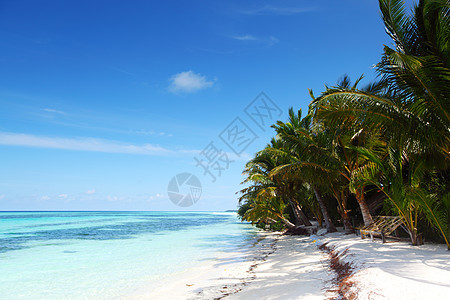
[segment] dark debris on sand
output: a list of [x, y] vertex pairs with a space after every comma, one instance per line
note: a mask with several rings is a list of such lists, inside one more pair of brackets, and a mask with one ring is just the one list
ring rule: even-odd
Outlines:
[[322, 251], [328, 254], [330, 259], [329, 268], [335, 275], [332, 281], [336, 288], [328, 290], [328, 292], [332, 292], [336, 294], [336, 296], [329, 299], [352, 300], [357, 299], [357, 289], [353, 288], [355, 283], [352, 278], [354, 272], [354, 268], [351, 262], [343, 262], [343, 257], [347, 254], [348, 248], [342, 252], [338, 252], [335, 247], [329, 246], [325, 243], [318, 247]]

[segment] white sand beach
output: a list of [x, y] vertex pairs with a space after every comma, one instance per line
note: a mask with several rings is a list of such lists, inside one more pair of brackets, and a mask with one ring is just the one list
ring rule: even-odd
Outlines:
[[373, 242], [368, 239], [363, 240], [354, 235], [346, 236], [339, 233], [325, 235], [322, 241], [334, 246], [338, 251], [349, 250], [344, 260], [353, 262], [356, 269], [352, 279], [356, 284], [358, 299], [450, 299], [450, 253], [444, 244], [427, 244], [420, 246], [413, 246], [406, 242], [391, 242], [383, 244], [378, 239]]
[[329, 255], [317, 248], [324, 243], [340, 252], [348, 249], [342, 260], [351, 263], [354, 269], [349, 281], [353, 283], [351, 290], [357, 295], [357, 299], [447, 299], [450, 294], [450, 253], [444, 245], [427, 244], [418, 247], [414, 247], [405, 242], [392, 242], [384, 244], [377, 240], [373, 242], [368, 239], [362, 240], [356, 235], [347, 235], [340, 232], [321, 236], [286, 236], [273, 233], [261, 233], [262, 239], [255, 247], [234, 253], [224, 253], [222, 257], [197, 268], [162, 282], [159, 288], [133, 295], [132, 299], [327, 299], [336, 297], [335, 293], [329, 291], [335, 288], [333, 281], [335, 274], [329, 268]]
[[327, 256], [318, 250], [315, 244], [308, 237], [292, 236], [281, 236], [278, 241], [276, 247], [276, 251], [272, 254], [255, 268], [255, 278], [240, 292], [232, 295], [226, 299], [325, 299], [327, 294], [326, 291], [330, 286], [331, 275], [327, 270]]

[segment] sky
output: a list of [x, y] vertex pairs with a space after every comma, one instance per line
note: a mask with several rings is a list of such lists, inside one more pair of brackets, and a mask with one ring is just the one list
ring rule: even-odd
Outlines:
[[[308, 88], [318, 96], [326, 84], [331, 85], [346, 73], [354, 79], [364, 74], [363, 84], [375, 80], [374, 66], [379, 60], [384, 44], [391, 45], [381, 20], [377, 0], [368, 0], [198, 1], [55, 1], [0, 0], [0, 210], [171, 210], [215, 211], [236, 209], [244, 165], [256, 152], [264, 147], [274, 133], [269, 126], [278, 120], [286, 120], [289, 106], [306, 112], [310, 99]], [[174, 193], [183, 196], [183, 206], [173, 198]], [[199, 181], [186, 181], [185, 173]]]

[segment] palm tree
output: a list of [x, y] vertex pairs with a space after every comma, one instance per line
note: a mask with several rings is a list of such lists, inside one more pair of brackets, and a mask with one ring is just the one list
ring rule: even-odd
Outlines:
[[[407, 14], [404, 0], [378, 0], [387, 33], [393, 38], [394, 47], [385, 46], [381, 61], [377, 66], [379, 80], [362, 89], [357, 87], [362, 77], [352, 85], [346, 76], [337, 86], [329, 87], [317, 98], [313, 97], [308, 115], [302, 119], [301, 112], [296, 116], [291, 108], [289, 123], [278, 122], [274, 127], [277, 132], [277, 147], [268, 147], [264, 151], [277, 162], [263, 175], [279, 189], [273, 196], [296, 194], [288, 192], [301, 186], [315, 192], [328, 228], [334, 228], [321, 196], [321, 191], [331, 194], [338, 200], [338, 209], [344, 221], [348, 218], [346, 205], [347, 191], [354, 193], [360, 207], [366, 225], [371, 223], [372, 219], [364, 197], [366, 185], [374, 185], [385, 194], [392, 211], [403, 217], [414, 245], [418, 243], [417, 223], [423, 217], [441, 233], [449, 249], [450, 227], [450, 194], [448, 190], [448, 173], [450, 169], [450, 119], [449, 115], [450, 77], [449, 40], [450, 30], [450, 5], [448, 0], [419, 0], [411, 15]], [[272, 198], [266, 192], [266, 199]]]
[[435, 201], [433, 193], [427, 190], [421, 181], [424, 176], [418, 174], [433, 174], [448, 171], [450, 159], [450, 143], [449, 98], [450, 94], [449, 47], [448, 41], [449, 33], [449, 1], [422, 0], [415, 6], [413, 15], [407, 15], [403, 1], [387, 0], [380, 0], [380, 7], [387, 32], [392, 38], [395, 44], [395, 49], [385, 46], [381, 62], [376, 66], [381, 80], [361, 90], [353, 86], [344, 86], [328, 87], [320, 97], [314, 98], [311, 107], [315, 117], [321, 120], [326, 120], [328, 126], [343, 124], [356, 128], [362, 128], [368, 132], [379, 132], [387, 143], [390, 152], [398, 155], [388, 155], [385, 162], [390, 164], [390, 168], [385, 167], [379, 169], [389, 181], [384, 181], [385, 192], [391, 204], [397, 207], [397, 212], [403, 216], [408, 225], [414, 244], [416, 226], [410, 213], [424, 216], [443, 233], [438, 217], [429, 208], [443, 207], [439, 198]]
[[336, 155], [342, 164], [343, 166], [342, 172], [348, 176], [344, 178], [349, 179], [349, 189], [354, 195], [359, 205], [365, 225], [370, 225], [373, 221], [369, 208], [365, 198], [365, 191], [368, 183], [363, 181], [358, 181], [357, 184], [350, 184], [353, 178], [358, 171], [366, 165], [370, 161], [365, 157], [360, 155], [358, 149], [363, 149], [370, 150], [371, 152], [380, 156], [384, 154], [386, 150], [386, 145], [380, 134], [366, 130], [357, 128], [345, 128], [345, 123], [336, 137]]
[[242, 220], [249, 221], [253, 224], [258, 223], [271, 224], [280, 221], [288, 228], [294, 229], [297, 226], [291, 222], [285, 212], [287, 204], [279, 197], [277, 197], [274, 187], [269, 187], [258, 189], [258, 185], [255, 185], [251, 188], [242, 190], [243, 195], [240, 198], [240, 202], [245, 200], [248, 206], [241, 216]]
[[420, 131], [410, 128], [407, 132], [411, 133], [414, 139], [421, 141], [423, 137], [418, 133], [435, 133], [425, 137], [422, 144], [429, 146], [422, 149], [426, 151], [435, 151], [445, 158], [449, 159], [449, 130], [450, 118], [448, 110], [450, 106], [449, 100], [450, 92], [450, 62], [449, 51], [450, 5], [447, 0], [422, 0], [415, 6], [413, 15], [407, 15], [403, 1], [385, 0], [380, 0], [380, 7], [387, 32], [395, 42], [395, 49], [385, 46], [381, 62], [377, 65], [378, 71], [384, 82], [388, 82], [392, 91], [401, 102], [401, 107], [407, 109], [415, 123], [420, 126]]
[[387, 33], [393, 38], [395, 49], [385, 46], [381, 62], [376, 67], [381, 80], [362, 90], [356, 88], [356, 84], [352, 86], [327, 87], [326, 91], [319, 97], [314, 99], [311, 105], [315, 118], [326, 119], [330, 125], [338, 125], [347, 122], [357, 128], [363, 128], [381, 132], [388, 142], [404, 145], [407, 152], [414, 152], [431, 165], [440, 168], [448, 168], [450, 160], [450, 139], [449, 98], [450, 94], [449, 45], [449, 31], [450, 25], [449, 2], [444, 0], [420, 0], [414, 11], [414, 15], [406, 15], [404, 2], [399, 0], [379, 0], [380, 6]]
[[311, 127], [311, 118], [308, 114], [305, 118], [301, 119], [301, 109], [296, 116], [292, 108], [289, 111], [289, 121], [285, 123], [278, 120], [277, 124], [272, 126], [276, 130], [278, 139], [283, 142], [283, 147], [276, 149], [266, 149], [274, 154], [283, 155], [290, 157], [288, 162], [273, 169], [270, 173], [271, 177], [280, 176], [289, 177], [300, 183], [307, 183], [311, 188], [315, 195], [327, 228], [327, 232], [335, 232], [336, 228], [332, 221], [322, 197], [321, 186], [325, 186], [329, 183], [333, 173], [333, 169], [325, 166], [327, 159], [332, 160], [324, 156], [320, 156], [317, 150], [321, 147], [317, 143], [320, 139], [324, 139], [325, 136], [320, 134], [316, 135], [312, 134]]
[[355, 181], [360, 180], [373, 184], [387, 196], [389, 206], [393, 212], [402, 217], [405, 224], [413, 245], [417, 245], [421, 244], [420, 235], [417, 228], [420, 217], [424, 216], [429, 223], [439, 231], [450, 251], [447, 216], [444, 208], [445, 202], [441, 202], [434, 194], [427, 191], [421, 183], [427, 167], [423, 161], [409, 161], [407, 155], [403, 152], [391, 147], [388, 152], [389, 159], [381, 159], [366, 149], [360, 149], [361, 154], [367, 157], [372, 163], [368, 164], [357, 173], [354, 177]]
[[[303, 212], [301, 206], [296, 198], [295, 191], [297, 189], [294, 182], [277, 177], [269, 177], [270, 171], [278, 165], [286, 162], [286, 156], [274, 156], [265, 150], [268, 148], [277, 147], [277, 142], [273, 139], [270, 144], [263, 150], [257, 153], [255, 157], [247, 163], [243, 173], [247, 175], [246, 180], [242, 183], [252, 183], [249, 187], [242, 189], [240, 201], [247, 201], [248, 206], [253, 212], [245, 218], [254, 217], [264, 211], [269, 212], [273, 215], [274, 209], [278, 212], [276, 220], [280, 220], [289, 228], [296, 227], [284, 215], [284, 210], [287, 205], [281, 205], [280, 200], [290, 205], [296, 220], [296, 225], [303, 225], [310, 226], [311, 224], [306, 216]], [[283, 163], [279, 161], [284, 159]], [[270, 218], [273, 219], [274, 215]]]
[[243, 183], [251, 183], [249, 186], [239, 191], [241, 195], [239, 199], [240, 206], [239, 213], [242, 219], [243, 220], [252, 222], [252, 224], [256, 223], [271, 224], [280, 221], [284, 223], [287, 228], [295, 228], [295, 224], [289, 221], [288, 217], [284, 213], [286, 205], [279, 197], [276, 197], [275, 188], [276, 190], [275, 184], [267, 176], [261, 167], [255, 165], [253, 161], [251, 161], [247, 164], [245, 172], [248, 176]]
[[[297, 181], [290, 176], [270, 176], [271, 172], [276, 166], [283, 165], [290, 162], [293, 159], [289, 155], [283, 152], [283, 142], [272, 137], [271, 143], [262, 151], [258, 155], [261, 157], [269, 157], [274, 163], [272, 168], [267, 170], [270, 177], [274, 182], [275, 180], [279, 192], [290, 204], [296, 220], [296, 225], [302, 225], [311, 226], [311, 223], [302, 210], [302, 206], [300, 203], [300, 199], [297, 194], [301, 191], [306, 192]], [[305, 193], [300, 193], [302, 197]], [[271, 151], [273, 150], [279, 150], [277, 151]]]

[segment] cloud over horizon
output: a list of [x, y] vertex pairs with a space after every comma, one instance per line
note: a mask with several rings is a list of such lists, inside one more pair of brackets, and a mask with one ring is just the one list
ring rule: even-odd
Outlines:
[[214, 81], [206, 80], [208, 79], [200, 74], [196, 73], [195, 74], [192, 70], [188, 70], [190, 71], [181, 72], [174, 75], [169, 79], [171, 83], [168, 90], [174, 93], [179, 93], [181, 92], [186, 93], [190, 93], [194, 92], [211, 87], [214, 83]]
[[74, 138], [53, 137], [32, 135], [32, 134], [0, 132], [0, 145], [18, 146], [55, 149], [79, 151], [101, 152], [108, 153], [133, 154], [150, 155], [171, 155], [179, 153], [183, 153], [183, 151], [176, 151], [164, 148], [160, 146], [150, 144], [136, 145], [117, 141], [86, 137]]
[[[113, 140], [109, 140], [89, 137], [67, 138], [43, 136], [21, 133], [0, 132], [0, 145], [11, 146], [32, 147], [36, 148], [53, 149], [76, 151], [95, 152], [140, 155], [161, 156], [193, 156], [197, 155], [204, 150], [194, 149], [170, 149], [157, 145], [147, 144], [137, 145]], [[223, 151], [233, 160], [247, 161], [253, 157], [245, 152], [238, 156], [231, 152]], [[96, 189], [91, 189], [84, 193], [88, 195], [96, 194]]]

